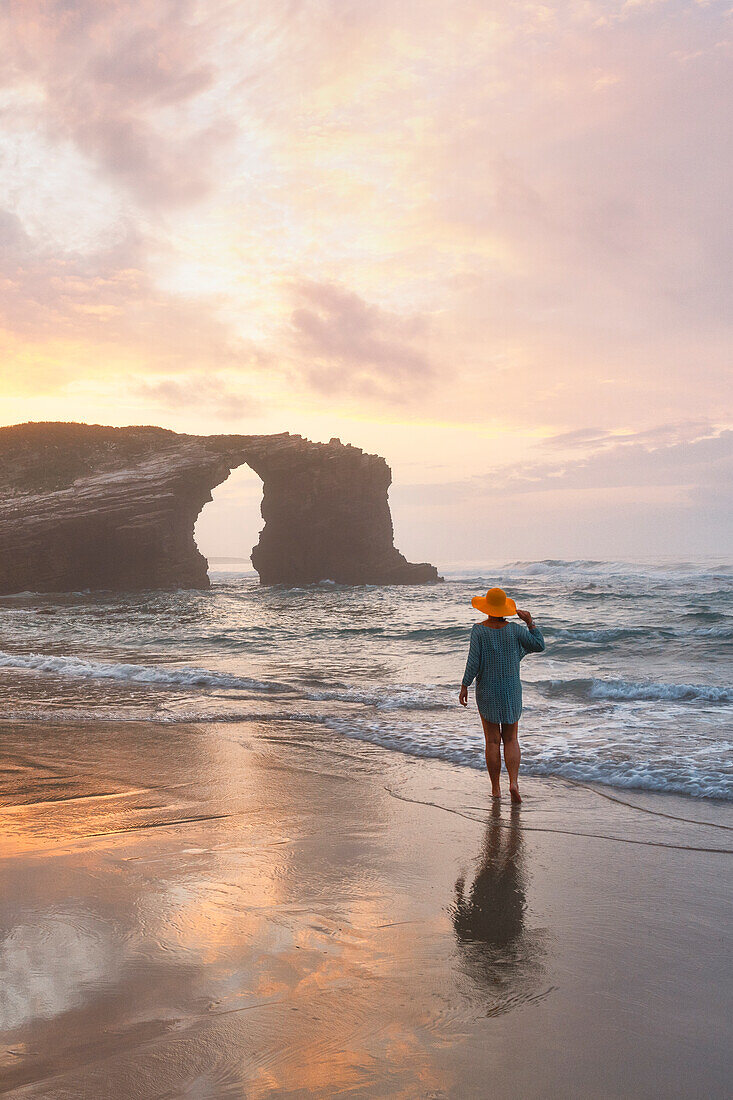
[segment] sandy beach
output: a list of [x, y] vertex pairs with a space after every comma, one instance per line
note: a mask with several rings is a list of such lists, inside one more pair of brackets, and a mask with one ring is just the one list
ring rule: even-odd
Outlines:
[[412, 758], [294, 722], [260, 728], [252, 722], [188, 725], [118, 723], [4, 724], [1, 728], [0, 1093], [21, 1098], [306, 1097], [724, 1097], [730, 1083], [731, 997], [730, 890], [732, 808], [721, 803], [581, 786], [558, 780], [524, 779], [522, 809], [491, 802], [485, 774], [444, 762]]

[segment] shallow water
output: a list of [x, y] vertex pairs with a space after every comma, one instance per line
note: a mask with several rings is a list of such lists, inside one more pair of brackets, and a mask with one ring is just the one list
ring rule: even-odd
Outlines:
[[472, 621], [471, 596], [499, 583], [538, 618], [549, 646], [545, 655], [529, 655], [523, 663], [525, 713], [521, 725], [525, 772], [723, 799], [733, 799], [732, 729], [733, 567], [724, 561], [644, 563], [554, 560], [490, 565], [446, 572], [446, 583], [422, 587], [341, 587], [327, 582], [302, 589], [260, 588], [255, 573], [213, 572], [211, 592], [28, 594], [0, 599], [0, 702], [7, 718], [201, 721], [213, 719], [281, 723], [294, 718], [407, 753], [440, 758], [471, 767], [483, 767], [480, 726], [473, 705], [463, 712], [456, 702]]

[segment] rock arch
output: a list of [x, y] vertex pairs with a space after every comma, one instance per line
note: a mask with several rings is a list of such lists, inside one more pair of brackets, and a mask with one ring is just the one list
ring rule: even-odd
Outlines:
[[346, 584], [423, 583], [439, 579], [434, 565], [409, 563], [395, 548], [387, 493], [392, 474], [384, 459], [333, 439], [322, 445], [291, 434], [187, 436], [156, 427], [115, 428], [73, 423], [30, 423], [0, 429], [0, 593], [94, 589], [208, 588], [207, 562], [194, 543], [194, 525], [213, 488], [225, 480], [233, 468], [247, 463], [263, 481], [262, 515], [265, 523], [251, 558], [263, 584], [301, 585], [327, 579]]

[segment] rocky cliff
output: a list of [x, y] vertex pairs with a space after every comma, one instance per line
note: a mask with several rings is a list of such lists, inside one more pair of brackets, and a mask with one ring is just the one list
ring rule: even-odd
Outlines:
[[225, 480], [233, 468], [246, 463], [263, 479], [263, 529], [251, 558], [263, 584], [301, 585], [327, 579], [346, 584], [423, 583], [439, 579], [434, 565], [409, 563], [395, 548], [387, 492], [392, 474], [384, 459], [335, 440], [321, 445], [290, 434], [263, 436], [190, 436], [155, 427], [116, 428], [72, 423], [29, 423], [0, 429], [0, 593], [94, 589], [208, 588], [207, 563], [194, 542], [194, 525], [213, 488]]

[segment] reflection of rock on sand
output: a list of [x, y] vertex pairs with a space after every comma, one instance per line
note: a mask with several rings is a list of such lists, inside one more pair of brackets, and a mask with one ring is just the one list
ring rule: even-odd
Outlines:
[[524, 846], [518, 808], [511, 808], [509, 822], [502, 821], [501, 806], [497, 801], [492, 807], [473, 883], [467, 885], [464, 874], [456, 882], [452, 916], [459, 952], [461, 967], [482, 993], [498, 999], [489, 1008], [490, 1015], [544, 995], [538, 984], [544, 972], [541, 960], [544, 954], [542, 933], [526, 928], [525, 917], [527, 906], [525, 892]]

